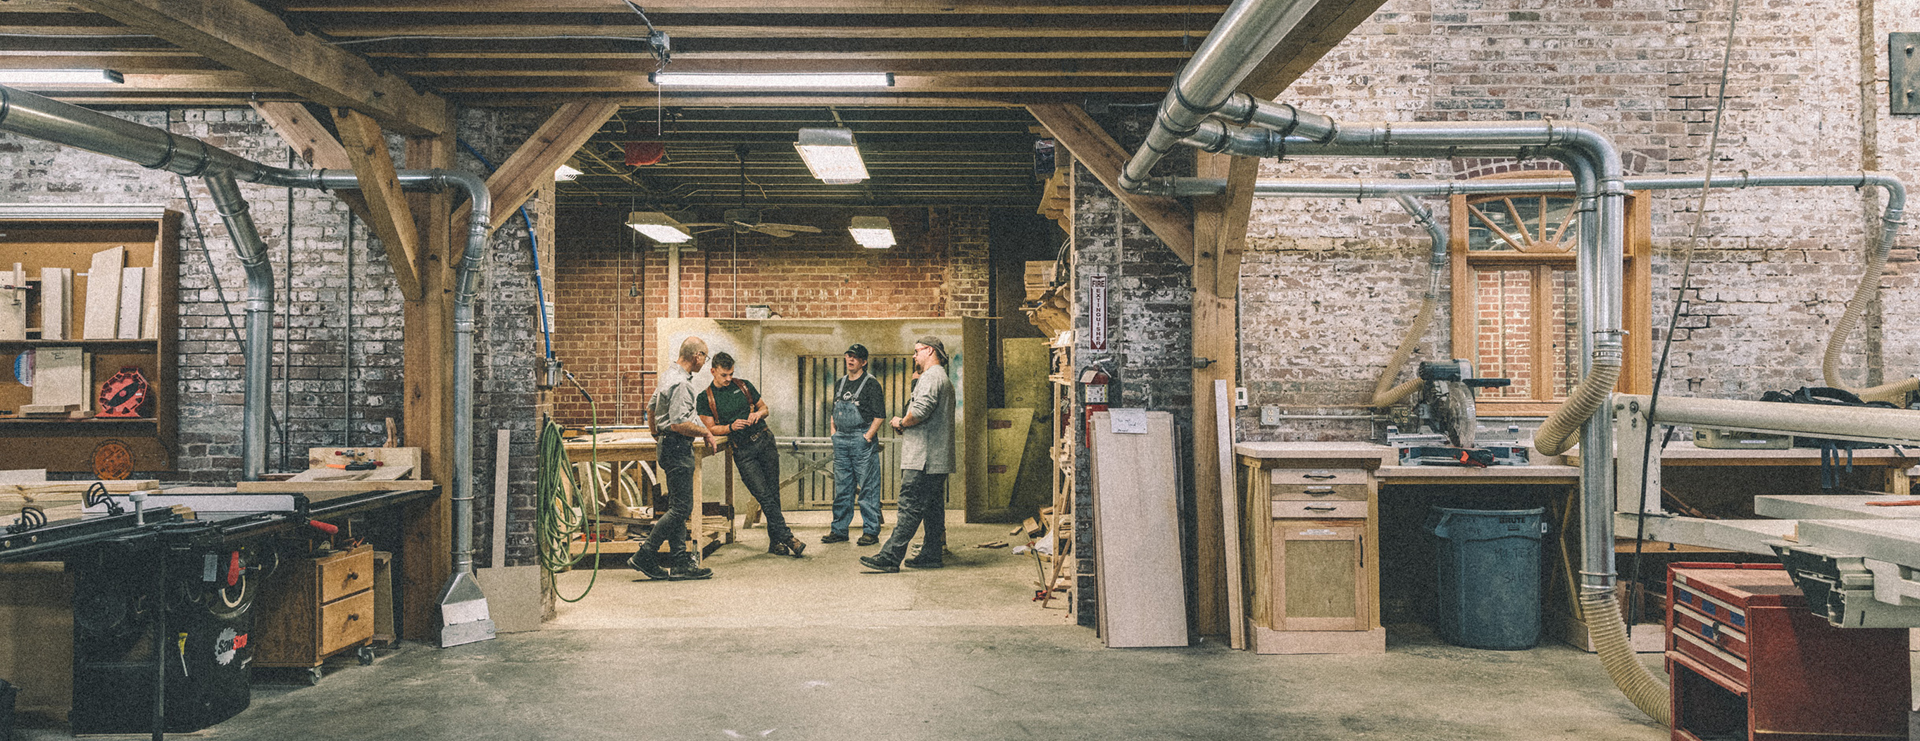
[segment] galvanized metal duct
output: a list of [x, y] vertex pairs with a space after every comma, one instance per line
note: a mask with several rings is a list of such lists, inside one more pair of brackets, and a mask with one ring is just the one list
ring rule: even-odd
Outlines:
[[[1123, 190], [1131, 191], [1146, 180], [1153, 166], [1210, 116], [1226, 105], [1239, 86], [1315, 5], [1314, 0], [1235, 0], [1224, 12], [1219, 21], [1181, 71], [1158, 110], [1152, 130], [1124, 168], [1117, 182]], [[1250, 98], [1235, 111], [1245, 121], [1256, 117], [1266, 125], [1277, 125], [1290, 115], [1284, 110], [1256, 111]]]
[[[249, 285], [246, 335], [242, 445], [244, 478], [256, 479], [264, 472], [268, 378], [271, 350], [272, 275], [266, 252], [235, 179], [275, 186], [323, 189], [358, 189], [359, 181], [352, 173], [279, 168], [245, 159], [200, 141], [0, 85], [0, 130], [121, 159], [149, 168], [204, 178], [229, 230], [246, 271]], [[472, 583], [472, 471], [473, 299], [479, 266], [485, 254], [491, 199], [483, 179], [469, 173], [447, 170], [399, 171], [398, 184], [409, 189], [455, 188], [466, 193], [472, 206], [467, 244], [456, 269], [453, 315], [453, 386], [452, 545], [453, 576], [443, 594], [471, 586], [477, 596], [478, 587]]]

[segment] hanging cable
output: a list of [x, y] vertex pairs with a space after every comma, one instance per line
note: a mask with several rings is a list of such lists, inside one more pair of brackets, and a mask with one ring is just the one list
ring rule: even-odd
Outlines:
[[[537, 308], [540, 318], [545, 349], [544, 357], [550, 364], [556, 359], [553, 348], [551, 323], [548, 311], [548, 301], [543, 281], [536, 232], [526, 209], [523, 205], [517, 210], [528, 233], [533, 273], [536, 291]], [[463, 139], [457, 139], [458, 144], [481, 163], [491, 175], [497, 168], [475, 148]]]
[[[538, 473], [536, 495], [538, 503], [536, 526], [536, 539], [541, 567], [549, 574], [556, 575], [571, 569], [574, 558], [570, 548], [575, 534], [592, 543], [593, 571], [588, 584], [581, 594], [570, 598], [559, 593], [556, 583], [555, 595], [558, 599], [571, 603], [585, 599], [597, 581], [601, 551], [599, 535], [599, 506], [589, 506], [580, 486], [562, 478], [571, 477], [560, 426], [549, 415], [544, 422], [537, 444]], [[597, 436], [590, 437], [590, 464], [598, 477]], [[583, 393], [589, 403], [591, 420], [597, 428], [597, 407], [590, 396]]]

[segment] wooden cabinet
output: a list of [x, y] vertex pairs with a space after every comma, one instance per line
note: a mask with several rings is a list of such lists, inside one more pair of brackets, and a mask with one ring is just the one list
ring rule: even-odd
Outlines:
[[1385, 630], [1379, 625], [1377, 483], [1372, 472], [1382, 462], [1377, 452], [1361, 451], [1347, 457], [1325, 444], [1251, 443], [1235, 447], [1241, 459], [1241, 484], [1245, 502], [1242, 532], [1243, 562], [1251, 564], [1246, 576], [1251, 641], [1257, 653], [1383, 653]]
[[370, 644], [375, 632], [375, 557], [371, 546], [364, 545], [349, 551], [285, 562], [262, 590], [253, 635], [256, 642], [254, 665], [264, 667], [316, 667], [328, 657], [347, 649]]
[[[177, 243], [182, 214], [156, 206], [0, 206], [0, 284], [13, 286], [13, 265], [21, 265], [25, 290], [0, 290], [0, 357], [7, 370], [0, 370], [0, 457], [16, 468], [41, 468], [113, 478], [172, 469], [177, 405]], [[136, 369], [147, 384], [149, 402], [136, 417], [100, 418], [99, 389], [123, 369]], [[26, 414], [26, 410], [46, 404], [57, 388], [71, 388], [72, 401], [83, 402], [78, 413]], [[35, 354], [35, 387], [24, 385], [14, 369], [28, 366], [18, 358], [29, 351]]]

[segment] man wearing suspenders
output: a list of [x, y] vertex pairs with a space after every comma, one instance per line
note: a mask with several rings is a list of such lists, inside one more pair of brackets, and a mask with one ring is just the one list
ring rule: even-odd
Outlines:
[[877, 542], [883, 520], [880, 503], [880, 460], [877, 436], [885, 414], [884, 393], [880, 383], [866, 372], [870, 352], [862, 344], [852, 344], [845, 353], [846, 375], [835, 384], [832, 406], [834, 486], [833, 518], [829, 534], [822, 537], [821, 543], [847, 542], [856, 501], [861, 512], [863, 532], [856, 545], [869, 546]]
[[769, 553], [800, 558], [806, 546], [794, 537], [783, 516], [780, 497], [778, 451], [766, 420], [770, 415], [770, 408], [752, 384], [735, 376], [734, 357], [721, 351], [712, 358], [712, 384], [697, 397], [697, 411], [709, 433], [728, 436], [735, 466], [750, 493], [760, 505], [770, 538]]
[[[681, 346], [675, 366], [681, 371], [678, 377], [662, 377], [660, 386], [650, 401], [649, 416], [657, 446], [657, 461], [666, 482], [666, 511], [662, 515], [656, 502], [657, 518], [646, 540], [628, 562], [629, 566], [655, 580], [684, 580], [710, 578], [712, 571], [699, 565], [694, 556], [684, 549], [689, 534], [687, 524], [692, 512], [694, 477], [693, 439], [703, 436], [710, 450], [717, 449], [717, 440], [695, 413], [694, 375], [701, 369], [707, 359], [707, 344], [698, 337], [688, 337]], [[668, 568], [658, 564], [658, 549], [662, 541], [669, 542], [671, 554]]]

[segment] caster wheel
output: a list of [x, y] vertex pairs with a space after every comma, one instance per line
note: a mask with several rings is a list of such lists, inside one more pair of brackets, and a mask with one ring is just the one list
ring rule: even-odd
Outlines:
[[373, 664], [375, 656], [374, 650], [371, 645], [365, 645], [358, 648], [355, 652], [361, 666], [368, 666]]
[[323, 675], [322, 667], [316, 666], [306, 669], [306, 682], [308, 686], [313, 686], [317, 685]]

